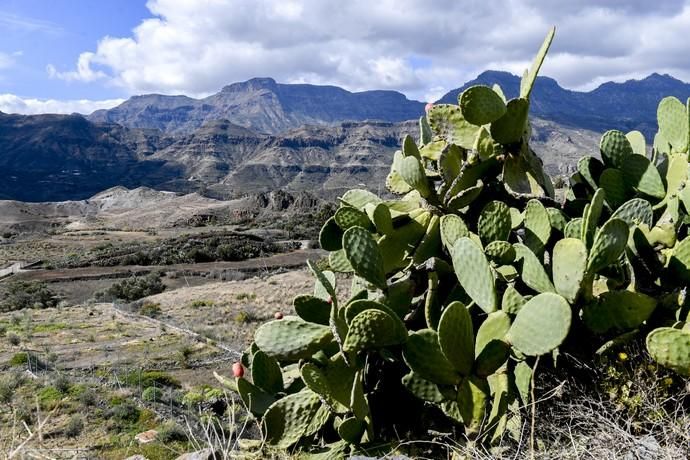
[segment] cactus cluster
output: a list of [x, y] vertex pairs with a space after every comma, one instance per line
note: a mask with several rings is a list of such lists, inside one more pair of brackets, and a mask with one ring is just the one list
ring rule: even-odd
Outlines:
[[[471, 439], [490, 444], [507, 433], [517, 435], [530, 390], [536, 356], [555, 360], [560, 349], [605, 344], [623, 333], [646, 332], [649, 353], [660, 365], [690, 375], [690, 335], [685, 285], [690, 281], [690, 190], [688, 183], [688, 108], [673, 98], [664, 99], [659, 106], [659, 132], [649, 155], [643, 135], [609, 130], [601, 140], [601, 160], [591, 157], [581, 159], [562, 204], [556, 201], [552, 183], [530, 146], [529, 99], [534, 81], [554, 35], [551, 29], [530, 70], [523, 77], [519, 97], [508, 101], [499, 87], [472, 86], [459, 95], [458, 105], [433, 105], [421, 119], [419, 141], [407, 136], [395, 155], [385, 184], [398, 199], [379, 197], [366, 190], [350, 190], [340, 198], [340, 208], [324, 225], [318, 239], [329, 255], [326, 269], [308, 264], [316, 279], [314, 293], [294, 299], [295, 314], [261, 325], [242, 362], [251, 374], [232, 383], [251, 412], [262, 420], [267, 441], [282, 448], [329, 449], [334, 459], [387, 436], [391, 422], [382, 412], [381, 398], [402, 391], [419, 404], [409, 408], [410, 418], [419, 422], [419, 409], [436, 411]], [[351, 277], [349, 299], [336, 296], [336, 278]]]

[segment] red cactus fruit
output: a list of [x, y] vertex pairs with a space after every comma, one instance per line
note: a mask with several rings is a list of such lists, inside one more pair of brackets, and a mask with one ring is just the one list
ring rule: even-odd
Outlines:
[[243, 365], [239, 362], [235, 362], [232, 366], [232, 370], [234, 377], [238, 378], [242, 378], [244, 375], [244, 369]]

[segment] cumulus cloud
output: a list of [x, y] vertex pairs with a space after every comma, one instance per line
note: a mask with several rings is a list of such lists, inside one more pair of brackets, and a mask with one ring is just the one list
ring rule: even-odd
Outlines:
[[130, 94], [151, 92], [202, 95], [216, 91], [223, 85], [257, 76], [271, 76], [280, 81], [339, 85], [352, 90], [397, 89], [415, 98], [427, 100], [457, 86], [486, 69], [502, 69], [519, 73], [526, 68], [550, 25], [557, 25], [557, 37], [543, 73], [558, 79], [567, 88], [590, 88], [604, 79], [620, 80], [662, 70], [684, 79], [690, 78], [690, 41], [683, 39], [690, 25], [690, 7], [686, 1], [651, 2], [639, 0], [614, 0], [603, 2], [588, 0], [497, 0], [490, 2], [475, 0], [351, 0], [346, 2], [313, 0], [150, 0], [147, 5], [153, 17], [143, 20], [128, 37], [103, 37], [94, 48], [81, 53], [74, 69], [47, 68], [51, 77], [88, 82], [99, 80], [121, 87]]
[[0, 94], [0, 112], [8, 113], [27, 114], [41, 114], [45, 113], [66, 114], [76, 113], [89, 114], [98, 109], [106, 109], [114, 107], [122, 103], [124, 99], [99, 100], [64, 100], [44, 99], [24, 98], [11, 94]]

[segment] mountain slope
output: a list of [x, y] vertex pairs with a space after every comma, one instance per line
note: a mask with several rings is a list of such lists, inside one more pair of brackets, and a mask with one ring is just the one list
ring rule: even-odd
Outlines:
[[[538, 77], [531, 97], [531, 115], [567, 126], [602, 132], [611, 129], [619, 129], [625, 131], [637, 129], [644, 133], [650, 144], [657, 129], [656, 116], [657, 106], [662, 97], [675, 96], [684, 101], [690, 96], [690, 85], [667, 75], [660, 75], [655, 73], [641, 80], [630, 80], [623, 83], [608, 82], [589, 92], [581, 92], [564, 89], [553, 79], [546, 77]], [[520, 78], [507, 72], [486, 71], [473, 80], [449, 92], [440, 99], [440, 103], [457, 103], [458, 95], [468, 87], [478, 84], [491, 85], [499, 84], [508, 98], [518, 97]]]
[[338, 87], [301, 84], [280, 84], [269, 78], [255, 78], [245, 82], [233, 84], [225, 87], [219, 92], [203, 99], [194, 99], [184, 96], [145, 95], [133, 97], [113, 109], [95, 111], [88, 119], [95, 122], [114, 122], [128, 127], [151, 128], [187, 135], [210, 121], [223, 119], [258, 132], [277, 133], [308, 124], [331, 124], [343, 121], [381, 120], [391, 122], [397, 122], [416, 118], [423, 113], [423, 103], [409, 100], [402, 94], [394, 91], [369, 91], [353, 93]]

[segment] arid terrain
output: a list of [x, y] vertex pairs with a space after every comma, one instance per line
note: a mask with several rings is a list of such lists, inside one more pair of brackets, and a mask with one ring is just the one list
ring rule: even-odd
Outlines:
[[[230, 366], [249, 344], [255, 327], [278, 312], [290, 312], [292, 298], [314, 288], [304, 262], [322, 258], [322, 250], [311, 248], [316, 229], [291, 225], [298, 215], [319, 212], [320, 202], [306, 204], [291, 196], [274, 195], [222, 202], [193, 195], [181, 196], [144, 189], [130, 191], [119, 187], [81, 202], [31, 204], [0, 201], [0, 225], [5, 233], [0, 246], [0, 268], [19, 267], [0, 280], [0, 399], [4, 409], [0, 418], [0, 452], [11, 452], [20, 447], [23, 455], [57, 458], [123, 458], [140, 453], [150, 459], [171, 458], [203, 446], [201, 421], [229, 401], [212, 373], [230, 375]], [[123, 300], [111, 293], [113, 286], [132, 280], [159, 280], [161, 293]], [[50, 299], [35, 294], [27, 308], [15, 308], [13, 302], [23, 301], [15, 286], [49, 292]], [[136, 436], [154, 428], [159, 436], [149, 444], [135, 440]], [[246, 417], [237, 405], [236, 417]]]

